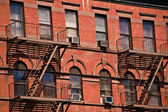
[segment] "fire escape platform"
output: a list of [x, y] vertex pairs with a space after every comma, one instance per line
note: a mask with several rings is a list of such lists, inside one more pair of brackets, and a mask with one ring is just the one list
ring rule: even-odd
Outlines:
[[134, 105], [130, 105], [135, 109], [139, 109], [150, 110], [168, 110], [168, 107], [158, 106], [148, 105], [144, 105], [132, 104]]
[[70, 103], [73, 101], [69, 99], [62, 99], [54, 98], [40, 97], [24, 96], [19, 96], [11, 99], [9, 100], [11, 101], [19, 101], [32, 102], [44, 103], [51, 102], [59, 102]]
[[129, 55], [133, 54], [131, 55], [145, 56], [154, 57], [159, 56], [164, 57], [168, 57], [168, 53], [152, 52], [146, 52], [134, 50], [123, 50], [119, 52], [119, 54], [126, 53], [131, 54]]
[[11, 39], [9, 39], [10, 42], [21, 43], [23, 42], [28, 43], [41, 44], [48, 44], [46, 45], [50, 44], [63, 45], [67, 46], [72, 44], [68, 43], [70, 42], [57, 41], [51, 40], [47, 40], [32, 38], [22, 37], [16, 36], [18, 37], [15, 37]]

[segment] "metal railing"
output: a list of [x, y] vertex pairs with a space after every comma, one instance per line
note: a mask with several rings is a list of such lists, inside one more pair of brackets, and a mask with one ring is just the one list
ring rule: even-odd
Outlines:
[[[151, 95], [149, 92], [149, 100], [148, 105], [157, 106], [159, 106], [168, 107], [168, 90], [166, 93], [166, 91], [164, 92], [159, 92], [159, 96], [157, 93], [156, 97], [155, 96], [153, 93]], [[137, 104], [138, 98], [138, 96], [139, 92], [121, 92], [120, 94], [121, 104], [122, 106], [126, 106], [134, 104]], [[154, 97], [156, 98], [153, 98], [155, 99], [150, 101], [150, 97], [152, 99], [152, 97]]]
[[[64, 99], [70, 99], [71, 95], [70, 96], [71, 91], [70, 93], [71, 89], [69, 83], [62, 82], [58, 82], [56, 83], [42, 83], [42, 92], [40, 96], [41, 97], [55, 98]], [[28, 88], [30, 88], [32, 83], [34, 83], [29, 81], [29, 83], [21, 81], [19, 82], [13, 82], [8, 85], [9, 97], [11, 99], [18, 96], [26, 96], [26, 94], [28, 90]]]
[[61, 42], [67, 42], [67, 37], [66, 30], [68, 30], [64, 27], [60, 27], [49, 25], [38, 24], [28, 23], [18, 22], [14, 22], [10, 24], [4, 27], [6, 27], [6, 32], [7, 38], [11, 39], [11, 38], [19, 36], [17, 37], [23, 37], [27, 38], [36, 39], [51, 40]]
[[[116, 43], [116, 48], [118, 52], [126, 50], [132, 50], [144, 52], [149, 52], [164, 53], [168, 53], [168, 42], [167, 40], [159, 39], [148, 38], [140, 37], [132, 37], [124, 36], [126, 37], [117, 40]], [[131, 41], [130, 39], [131, 37]]]

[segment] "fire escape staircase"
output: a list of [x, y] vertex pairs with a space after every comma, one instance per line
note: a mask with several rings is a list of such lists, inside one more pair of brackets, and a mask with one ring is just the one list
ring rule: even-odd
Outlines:
[[152, 62], [150, 69], [150, 73], [147, 80], [145, 81], [144, 86], [144, 90], [143, 88], [140, 98], [139, 96], [138, 104], [143, 105], [147, 105], [149, 100], [149, 92], [155, 79], [158, 72], [160, 68], [163, 61], [164, 57], [158, 58], [157, 56]]
[[[42, 61], [43, 59], [43, 63], [40, 70], [37, 70], [38, 67], [41, 61], [40, 59], [39, 62], [36, 67], [36, 72], [35, 70], [36, 75], [33, 75], [34, 80], [33, 83], [27, 93], [27, 96], [32, 97], [39, 97], [41, 93], [43, 88], [42, 83], [42, 79], [51, 61], [54, 56], [54, 54], [59, 51], [59, 46], [55, 44], [50, 44], [48, 48], [46, 52], [45, 52]], [[45, 104], [45, 109], [42, 111], [48, 112], [53, 111], [60, 112], [61, 110], [61, 108], [63, 104], [62, 102], [56, 102], [52, 103], [49, 103]], [[19, 108], [20, 112], [22, 109], [22, 112], [30, 112], [34, 111], [33, 109], [38, 106], [37, 102], [31, 102], [29, 101], [22, 104], [22, 108], [23, 109]], [[11, 105], [10, 108], [10, 112], [18, 110], [17, 104], [20, 107], [19, 103], [15, 101], [10, 104]]]
[[[35, 80], [34, 80], [32, 85], [27, 94], [27, 96], [38, 97], [39, 97], [42, 91], [42, 79], [47, 69], [47, 68], [51, 61], [58, 47], [58, 46], [53, 44], [51, 45], [50, 45], [47, 51], [44, 56], [44, 60], [43, 65], [42, 65], [40, 70], [38, 72], [37, 70], [37, 75], [35, 76]], [[35, 104], [33, 105], [28, 104], [32, 102], [27, 102], [27, 103], [24, 108], [23, 111], [23, 112], [27, 112], [32, 111], [34, 106], [35, 106]], [[62, 103], [59, 103], [59, 106], [51, 104], [46, 105], [51, 107], [51, 109], [55, 109], [58, 112], [60, 110]]]

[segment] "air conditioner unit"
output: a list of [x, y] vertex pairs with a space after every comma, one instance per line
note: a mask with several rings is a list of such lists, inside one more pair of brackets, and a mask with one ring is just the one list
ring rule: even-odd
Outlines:
[[79, 37], [69, 37], [69, 42], [71, 42], [71, 44], [79, 44]]
[[103, 99], [103, 103], [108, 104], [112, 104], [113, 102], [113, 97], [111, 96], [104, 96]]
[[72, 93], [71, 96], [71, 100], [76, 101], [81, 101], [81, 95], [76, 93]]
[[99, 39], [98, 44], [99, 47], [108, 48], [109, 45], [108, 40], [100, 40]]

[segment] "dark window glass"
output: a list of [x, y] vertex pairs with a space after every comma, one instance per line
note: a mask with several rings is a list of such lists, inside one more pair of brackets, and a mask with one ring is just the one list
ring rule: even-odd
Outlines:
[[95, 14], [95, 25], [96, 35], [96, 39], [97, 41], [102, 40], [107, 40], [107, 26], [106, 23], [107, 25], [106, 21], [107, 23], [106, 16], [105, 15]]
[[159, 81], [156, 77], [154, 82], [155, 83], [153, 83], [149, 93], [151, 93], [149, 95], [150, 101], [150, 105], [154, 105], [159, 106], [161, 105], [160, 90], [159, 83], [158, 85]]
[[18, 61], [20, 62], [16, 62], [14, 65], [14, 95], [17, 96], [22, 96], [26, 95], [27, 89], [28, 89], [27, 80], [27, 73], [26, 69], [27, 71], [27, 66], [22, 62]]
[[167, 41], [168, 39], [168, 22], [166, 25], [167, 37]]
[[128, 104], [132, 104], [136, 103], [136, 87], [133, 75], [131, 74], [133, 73], [127, 72], [124, 77], [124, 81], [125, 95], [125, 101], [128, 106]]
[[130, 19], [125, 18], [121, 18], [119, 19], [120, 31], [120, 37], [121, 41], [120, 45], [121, 43], [121, 48], [124, 49], [130, 49], [130, 42], [131, 36], [130, 23]]
[[39, 22], [40, 36], [41, 39], [50, 40], [52, 39], [51, 24], [51, 12], [50, 8], [46, 7], [40, 7], [38, 8]]
[[[82, 87], [81, 76], [71, 75], [70, 76], [70, 80], [71, 90], [71, 94], [75, 93], [76, 94], [80, 94], [81, 96], [82, 92]], [[76, 74], [81, 75], [81, 73], [80, 69], [76, 67], [73, 67], [69, 70], [70, 74]]]
[[100, 96], [111, 96], [112, 94], [112, 92], [111, 87], [112, 89], [111, 82], [110, 74], [106, 69], [102, 69], [104, 70], [101, 70], [99, 74], [101, 78], [99, 79], [100, 83]]
[[148, 52], [155, 52], [155, 48], [154, 35], [154, 26], [153, 22], [149, 21], [143, 21], [143, 27], [144, 41], [144, 50]]
[[23, 34], [23, 8], [22, 4], [18, 3], [11, 2], [10, 5], [10, 13], [11, 27], [11, 33], [13, 37], [18, 36], [23, 36], [24, 32]]
[[68, 37], [78, 37], [78, 25], [77, 12], [75, 11], [65, 10], [65, 14], [66, 18], [65, 17], [66, 20], [67, 34]]
[[44, 97], [56, 97], [56, 87], [54, 75], [54, 71], [55, 71], [53, 67], [54, 66], [49, 65], [44, 75], [42, 80], [43, 82], [43, 93]]

